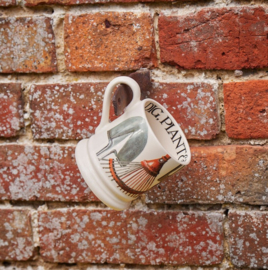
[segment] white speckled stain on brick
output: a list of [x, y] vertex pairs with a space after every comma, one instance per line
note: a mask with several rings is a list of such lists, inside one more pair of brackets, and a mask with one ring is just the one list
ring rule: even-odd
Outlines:
[[[177, 204], [202, 202], [205, 203], [223, 203], [228, 202], [232, 203], [237, 202], [241, 202], [253, 204], [267, 204], [268, 192], [266, 180], [268, 173], [267, 168], [268, 164], [267, 157], [267, 148], [260, 147], [234, 146], [220, 146], [216, 147], [191, 147], [192, 157], [191, 164], [179, 173], [172, 176], [166, 181], [150, 191], [146, 194], [148, 203], [166, 203]], [[249, 155], [252, 158], [248, 159]]]
[[17, 260], [27, 260], [33, 255], [33, 251], [34, 247], [33, 244], [33, 240], [31, 236], [32, 232], [31, 227], [29, 215], [30, 214], [28, 210], [10, 209], [0, 209], [0, 216], [2, 223], [0, 226], [0, 259]]
[[0, 7], [3, 6], [12, 6], [16, 5], [16, 0], [0, 0]]
[[[154, 265], [163, 264], [179, 264], [196, 263], [204, 265], [208, 265], [218, 263], [221, 259], [223, 251], [222, 237], [223, 237], [221, 221], [223, 217], [219, 214], [211, 214], [190, 212], [186, 214], [179, 212], [176, 216], [176, 212], [138, 211], [119, 212], [106, 210], [89, 210], [76, 208], [78, 209], [69, 209], [55, 210], [46, 212], [44, 211], [39, 214], [39, 224], [41, 253], [44, 258], [49, 261], [87, 262], [87, 261], [99, 263], [109, 262], [110, 263], [150, 264]], [[125, 251], [123, 254], [121, 250]]]
[[178, 83], [174, 82], [170, 83], [160, 82], [153, 83], [153, 90], [151, 95], [149, 95], [151, 98], [155, 99], [166, 108], [181, 126], [188, 139], [210, 139], [219, 133], [219, 121], [216, 86], [214, 84], [204, 83]]
[[3, 187], [0, 191], [1, 199], [24, 200], [50, 200], [67, 201], [71, 200], [78, 201], [82, 198], [86, 199], [90, 193], [90, 191], [80, 174], [74, 160], [74, 147], [64, 147], [56, 145], [47, 147], [46, 146], [38, 147], [17, 145], [6, 150], [4, 145], [0, 150], [3, 157], [7, 157], [8, 161], [5, 166], [0, 167], [0, 182]]
[[91, 136], [94, 132], [95, 127], [99, 124], [100, 118], [100, 114], [102, 103], [102, 98], [106, 84], [107, 83], [101, 83], [98, 85], [82, 83], [82, 84], [50, 85], [36, 85], [31, 88], [31, 106], [32, 126], [33, 134], [36, 139], [45, 138], [76, 139], [87, 138]]
[[0, 72], [8, 73], [11, 72], [50, 72], [56, 70], [55, 49], [55, 44], [54, 35], [52, 31], [52, 20], [49, 18], [37, 16], [39, 17], [18, 18], [14, 17], [2, 18], [0, 20], [0, 64]]
[[240, 211], [230, 211], [230, 219], [228, 223], [230, 231], [230, 240], [229, 240], [231, 260], [235, 266], [242, 267], [248, 266], [252, 268], [260, 268], [267, 269], [268, 267], [267, 245], [268, 241], [268, 225], [266, 221], [268, 216], [267, 212], [254, 211], [250, 212]]
[[20, 153], [12, 162], [13, 169], [12, 173], [16, 175], [14, 182], [10, 184], [9, 190], [13, 199], [24, 199], [26, 200], [33, 196], [39, 197], [40, 195], [39, 191], [42, 186], [42, 182], [37, 179], [35, 174], [36, 166], [43, 168], [39, 173], [44, 174], [45, 166], [44, 167], [45, 159], [39, 157], [38, 153], [26, 153], [26, 148], [24, 153]]
[[0, 118], [1, 122], [0, 129], [0, 136], [6, 137], [13, 136], [17, 135], [17, 133], [23, 125], [23, 119], [22, 115], [23, 115], [22, 101], [20, 89], [20, 84], [0, 84], [0, 99], [1, 105]]

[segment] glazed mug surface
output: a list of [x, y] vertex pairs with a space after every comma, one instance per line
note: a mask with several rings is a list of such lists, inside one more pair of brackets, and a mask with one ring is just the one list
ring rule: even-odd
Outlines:
[[[116, 78], [109, 83], [104, 94], [103, 108], [101, 121], [95, 132], [95, 134], [88, 139], [81, 140], [77, 145], [75, 155], [77, 164], [82, 175], [89, 187], [98, 198], [109, 207], [118, 210], [123, 210], [129, 207], [131, 201], [135, 199], [143, 193], [162, 181], [167, 177], [178, 171], [190, 162], [191, 156], [189, 145], [179, 125], [166, 109], [157, 102], [151, 99], [140, 100], [140, 89], [138, 84], [133, 79], [124, 76]], [[110, 101], [112, 92], [116, 85], [123, 83], [129, 86], [133, 92], [133, 99], [127, 107], [122, 115], [113, 121], [109, 122]]]

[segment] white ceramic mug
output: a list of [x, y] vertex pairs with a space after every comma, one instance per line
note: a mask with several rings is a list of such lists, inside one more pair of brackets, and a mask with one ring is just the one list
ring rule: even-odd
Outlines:
[[[108, 206], [116, 210], [123, 210], [129, 207], [130, 203], [140, 195], [159, 183], [168, 176], [171, 175], [181, 169], [190, 162], [191, 156], [189, 145], [179, 125], [166, 109], [157, 102], [151, 99], [140, 100], [140, 89], [138, 84], [133, 79], [124, 76], [116, 78], [109, 83], [104, 94], [103, 108], [101, 121], [95, 132], [95, 134], [88, 139], [81, 140], [77, 145], [75, 155], [77, 164], [82, 175], [89, 187], [100, 200]], [[131, 102], [125, 109], [124, 113], [112, 122], [109, 122], [109, 116], [111, 96], [113, 90], [117, 84], [126, 84], [133, 90], [133, 98]]]

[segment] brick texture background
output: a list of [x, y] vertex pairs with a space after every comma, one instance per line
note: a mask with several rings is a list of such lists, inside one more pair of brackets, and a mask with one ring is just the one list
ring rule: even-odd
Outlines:
[[[90, 269], [195, 270], [268, 269], [268, 21], [268, 4], [261, 0], [250, 1], [214, 0], [209, 1], [135, 0], [0, 0], [0, 256], [0, 270], [40, 269], [45, 270]], [[79, 140], [93, 136], [101, 118], [103, 95], [108, 82], [119, 76], [127, 76], [139, 70], [150, 72], [152, 86], [143, 92], [144, 97], [154, 99], [167, 108], [181, 126], [190, 144], [192, 155], [191, 164], [153, 188], [132, 203], [130, 209], [119, 212], [109, 209], [91, 191], [82, 177], [75, 162], [75, 148]], [[116, 117], [111, 109], [111, 120]]]
[[76, 16], [71, 14], [66, 15], [64, 23], [65, 43], [65, 48], [66, 66], [69, 71], [105, 71], [128, 70], [133, 70], [145, 67], [151, 67], [155, 61], [155, 55], [153, 31], [153, 21], [150, 13], [145, 13], [137, 14], [130, 12], [121, 13], [115, 12], [102, 12], [100, 13], [88, 14]]
[[9, 73], [18, 72], [22, 73], [35, 72], [39, 73], [46, 72], [55, 72], [57, 69], [54, 33], [52, 27], [52, 20], [47, 17], [5, 17], [0, 19], [0, 26], [1, 36], [0, 43], [1, 49], [0, 58], [1, 62], [0, 67], [0, 72], [5, 73]]
[[0, 7], [2, 7], [15, 6], [16, 4], [16, 0], [1, 0], [0, 3]]
[[171, 16], [161, 15], [159, 21], [159, 34], [161, 54], [161, 62], [173, 65], [187, 69], [227, 69], [231, 70], [247, 68], [260, 68], [267, 67], [268, 63], [267, 52], [268, 54], [267, 41], [267, 34], [268, 30], [267, 25], [268, 20], [266, 10], [262, 7], [253, 8], [249, 7], [238, 7], [240, 8], [203, 9], [195, 14], [191, 14], [184, 16]]

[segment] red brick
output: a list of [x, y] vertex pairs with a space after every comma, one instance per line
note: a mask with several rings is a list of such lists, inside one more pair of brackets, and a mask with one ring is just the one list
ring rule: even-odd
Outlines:
[[74, 158], [75, 147], [54, 145], [52, 146], [29, 146], [13, 144], [0, 145], [0, 200], [16, 200], [33, 201], [37, 200], [44, 201], [93, 201], [98, 200], [89, 189], [80, 174]]
[[226, 131], [228, 136], [232, 138], [242, 139], [261, 138], [268, 138], [268, 81], [262, 80], [257, 81], [235, 82], [224, 84], [224, 99], [225, 117]]
[[218, 109], [217, 96], [213, 85], [205, 83], [163, 83], [154, 83], [153, 90], [149, 97], [156, 100], [167, 108], [167, 109], [180, 125], [185, 134], [188, 139], [202, 139], [207, 140], [215, 138], [220, 130]]
[[[35, 139], [52, 139], [56, 138], [61, 139], [78, 139], [90, 137], [94, 132], [100, 121], [100, 112], [102, 109], [103, 96], [107, 83], [80, 83], [72, 84], [34, 85], [30, 91], [32, 116], [32, 126], [33, 134]], [[219, 132], [219, 122], [217, 98], [212, 85], [203, 83], [155, 83], [152, 92], [146, 96], [155, 99], [165, 106], [180, 124], [185, 133], [189, 139], [213, 139]]]
[[228, 216], [229, 218], [229, 224], [230, 234], [229, 239], [230, 255], [232, 263], [236, 266], [241, 267], [246, 267], [264, 269], [268, 269], [268, 259], [267, 255], [268, 251], [268, 212], [253, 211], [249, 212], [241, 211], [231, 211]]
[[158, 203], [181, 204], [195, 203], [199, 204], [206, 203], [210, 204], [235, 203], [244, 203], [262, 205], [268, 204], [268, 190], [267, 186], [268, 172], [268, 147], [252, 146], [245, 145], [243, 146], [236, 146], [231, 146], [191, 147], [192, 158], [191, 163], [181, 171], [154, 188], [147, 193], [147, 203]]
[[65, 46], [66, 66], [69, 71], [106, 71], [133, 70], [145, 67], [150, 67], [156, 64], [155, 47], [153, 33], [153, 21], [149, 13], [117, 12], [102, 12], [97, 13], [78, 15], [67, 14], [65, 18]]
[[182, 265], [186, 264], [195, 265], [211, 265], [220, 263], [223, 258], [223, 246], [222, 215], [217, 213], [191, 212], [165, 211], [141, 211], [137, 210], [129, 211], [121, 211], [78, 209], [60, 209], [62, 210], [45, 211], [39, 212], [40, 253], [44, 261], [74, 263], [74, 262], [89, 263], [122, 263], [148, 265], [146, 264], [157, 265], [163, 264]]
[[101, 1], [97, 0], [24, 0], [25, 4], [25, 6], [36, 6], [42, 4], [50, 4], [69, 5], [78, 5], [85, 4], [104, 3], [122, 3], [141, 2], [171, 2], [176, 0], [99, 0]]
[[267, 10], [263, 7], [248, 7], [218, 8], [206, 8], [194, 14], [189, 14], [182, 16], [166, 16], [162, 14], [159, 19], [159, 37], [161, 60], [164, 63], [175, 65], [179, 68], [188, 69], [224, 69], [231, 70], [247, 68], [260, 68], [268, 66], [268, 43], [267, 39], [268, 29], [268, 19]]
[[35, 139], [45, 138], [76, 139], [87, 138], [94, 134], [96, 128], [99, 124], [101, 116], [100, 113], [102, 110], [103, 96], [107, 83], [103, 83], [86, 83], [70, 84], [34, 85], [31, 89], [30, 93], [31, 97], [30, 107], [32, 111], [32, 130]]
[[0, 115], [0, 137], [9, 137], [16, 136], [18, 132], [24, 125], [23, 118], [23, 105], [21, 89], [21, 85], [14, 83], [0, 83], [0, 102], [1, 106]]
[[31, 219], [30, 214], [28, 210], [16, 209], [0, 209], [0, 260], [17, 260], [22, 261], [30, 259], [33, 255], [34, 247], [31, 224]]
[[26, 73], [33, 72], [37, 73], [48, 72], [57, 72], [55, 43], [54, 34], [52, 28], [52, 19], [45, 17], [37, 17], [16, 17], [0, 18], [0, 30], [1, 34], [0, 45], [0, 73], [11, 73], [15, 72]]
[[15, 6], [16, 4], [16, 0], [0, 0], [0, 7], [3, 6], [4, 7], [11, 6]]

